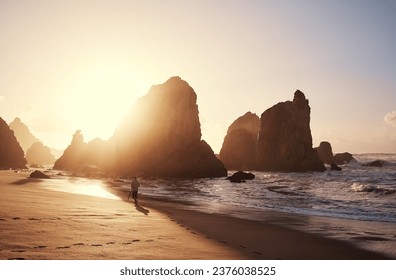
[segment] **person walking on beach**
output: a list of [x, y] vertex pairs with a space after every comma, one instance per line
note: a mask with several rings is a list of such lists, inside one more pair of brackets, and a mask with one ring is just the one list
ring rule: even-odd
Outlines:
[[138, 192], [140, 184], [138, 180], [137, 181], [137, 177], [134, 177], [131, 183], [131, 188], [132, 198], [134, 199], [135, 203], [136, 205], [138, 201]]

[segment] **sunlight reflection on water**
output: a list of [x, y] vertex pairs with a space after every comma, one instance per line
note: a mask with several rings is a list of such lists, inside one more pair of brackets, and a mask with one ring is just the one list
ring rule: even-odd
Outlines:
[[72, 178], [65, 180], [62, 179], [60, 180], [53, 179], [48, 185], [47, 181], [43, 187], [50, 190], [63, 192], [75, 194], [85, 195], [103, 198], [116, 200], [120, 200], [119, 197], [109, 192], [104, 185], [102, 181], [98, 180], [94, 180], [82, 178]]

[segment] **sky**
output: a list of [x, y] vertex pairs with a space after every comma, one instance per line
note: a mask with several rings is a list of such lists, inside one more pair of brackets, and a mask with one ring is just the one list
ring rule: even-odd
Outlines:
[[364, 153], [369, 152], [396, 153], [396, 2], [391, 0], [336, 0], [332, 1], [310, 0], [289, 1], [244, 0], [154, 1], [88, 0], [50, 1], [0, 0], [0, 116], [8, 122], [19, 116], [29, 129], [48, 146], [65, 150], [75, 130], [81, 129], [86, 142], [96, 137], [107, 140], [138, 98], [146, 94], [152, 85], [162, 83], [172, 76], [179, 76], [190, 84], [197, 93], [203, 139], [207, 141], [215, 152], [219, 152], [228, 127], [235, 119], [250, 111], [260, 116], [265, 110], [279, 102], [293, 99], [293, 93], [298, 89], [304, 92], [311, 105], [311, 128], [314, 147], [322, 141], [330, 141], [334, 152]]

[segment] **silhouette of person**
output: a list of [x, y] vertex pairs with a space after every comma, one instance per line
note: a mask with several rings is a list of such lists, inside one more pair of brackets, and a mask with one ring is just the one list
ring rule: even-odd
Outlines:
[[138, 192], [140, 184], [138, 180], [137, 181], [137, 177], [134, 177], [131, 183], [131, 187], [132, 197], [134, 199], [135, 203], [135, 205], [138, 201]]

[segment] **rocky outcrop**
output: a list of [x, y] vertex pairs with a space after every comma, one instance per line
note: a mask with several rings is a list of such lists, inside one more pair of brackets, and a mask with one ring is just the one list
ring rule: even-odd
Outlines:
[[[54, 169], [65, 170], [73, 170], [77, 168], [81, 165], [87, 162], [85, 154], [86, 153], [87, 145], [84, 141], [80, 130], [77, 130], [73, 136], [71, 144], [67, 147], [62, 156], [56, 161], [54, 165]], [[102, 151], [98, 151], [99, 153]]]
[[352, 154], [348, 153], [349, 152], [345, 152], [343, 153], [338, 153], [334, 155], [334, 160], [337, 165], [342, 165], [350, 162], [355, 160]]
[[26, 155], [26, 159], [29, 164], [42, 165], [50, 164], [50, 165], [54, 164], [55, 160], [54, 156], [51, 154], [51, 150], [40, 142], [36, 142], [27, 150]]
[[252, 180], [256, 177], [255, 176], [254, 174], [249, 172], [249, 173], [241, 171], [239, 171], [226, 178], [228, 180], [230, 180], [230, 182], [237, 183], [242, 183], [247, 181], [245, 180]]
[[32, 178], [47, 179], [51, 178], [50, 177], [42, 172], [37, 170], [33, 172], [32, 172], [29, 177]]
[[35, 143], [40, 141], [39, 139], [32, 134], [27, 126], [22, 122], [20, 118], [15, 118], [9, 125], [10, 129], [14, 131], [14, 134], [25, 154], [26, 154], [28, 149]]
[[0, 117], [0, 169], [21, 169], [26, 168], [27, 161], [24, 157], [24, 153], [19, 143], [14, 135], [14, 133], [9, 127], [5, 121]]
[[279, 103], [265, 111], [261, 116], [261, 125], [258, 144], [257, 155], [257, 169], [265, 171], [280, 171], [293, 172], [316, 171], [324, 171], [325, 168], [317, 153], [312, 147], [312, 139], [310, 127], [310, 110], [309, 103], [302, 92], [297, 90], [294, 95], [293, 101], [288, 101]]
[[383, 167], [387, 162], [383, 160], [376, 160], [363, 164], [363, 166], [370, 167]]
[[228, 129], [227, 134], [224, 139], [222, 147], [220, 151], [219, 156], [227, 169], [232, 170], [254, 170], [256, 166], [256, 151], [258, 134], [260, 129], [260, 118], [255, 114], [248, 112], [233, 122]]
[[314, 149], [317, 151], [317, 152], [321, 161], [325, 164], [329, 164], [330, 165], [335, 163], [331, 145], [329, 142], [324, 141], [322, 142], [321, 142], [319, 146]]
[[[187, 83], [178, 77], [173, 77], [163, 84], [153, 86], [146, 96], [141, 97], [136, 103], [128, 115], [116, 130], [114, 135], [107, 142], [101, 152], [104, 159], [101, 165], [106, 171], [113, 174], [130, 176], [134, 175], [143, 176], [170, 177], [213, 177], [226, 176], [227, 172], [222, 162], [216, 157], [208, 144], [201, 139], [201, 134], [196, 93]], [[54, 167], [63, 169], [70, 166], [67, 162], [74, 158], [73, 162], [82, 162], [81, 157], [78, 161], [83, 145], [80, 140], [78, 145], [72, 143], [65, 152], [64, 156], [56, 163]], [[65, 155], [74, 155], [69, 157]]]

